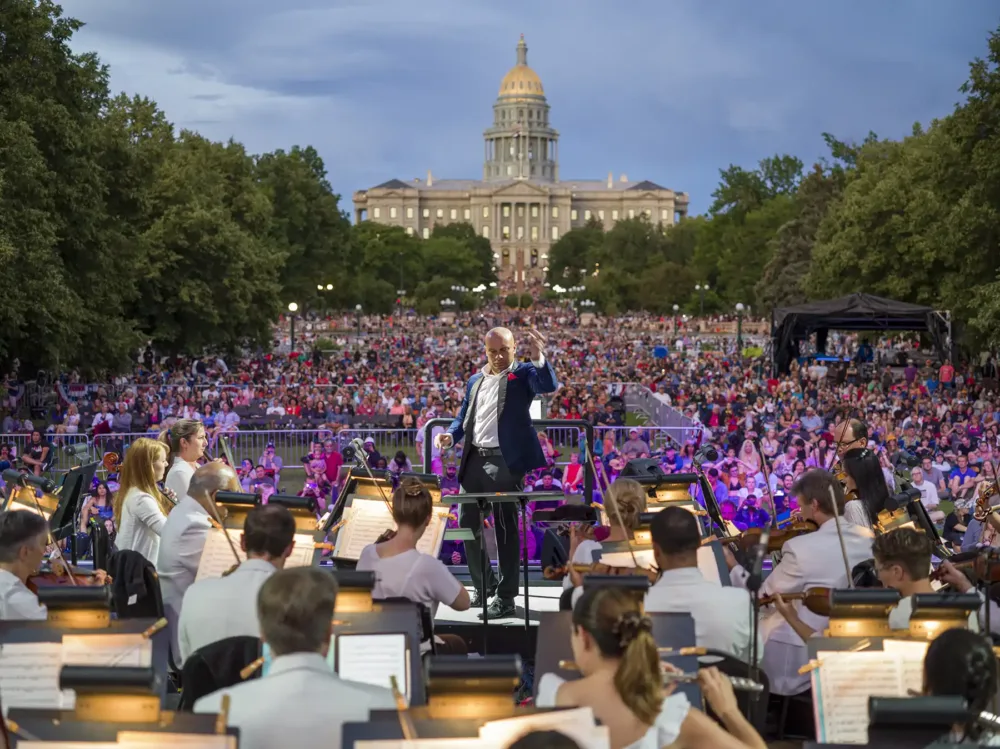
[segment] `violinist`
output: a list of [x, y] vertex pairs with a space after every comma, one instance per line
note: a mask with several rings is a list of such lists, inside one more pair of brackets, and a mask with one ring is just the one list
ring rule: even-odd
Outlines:
[[[790, 539], [783, 546], [781, 559], [761, 587], [760, 596], [787, 593], [798, 593], [817, 587], [836, 589], [846, 587], [853, 567], [870, 558], [873, 533], [840, 520], [840, 535], [836, 516], [842, 515], [844, 502], [843, 488], [831, 473], [821, 469], [814, 469], [803, 474], [793, 487], [803, 518], [814, 522], [818, 527], [817, 531]], [[777, 612], [770, 611], [760, 623], [765, 646], [761, 665], [770, 678], [771, 692], [780, 695], [795, 695], [807, 691], [810, 682], [809, 675], [799, 675], [797, 670], [807, 662], [806, 647], [802, 640]], [[733, 584], [744, 588], [749, 573], [737, 562], [728, 548], [724, 548]], [[814, 629], [825, 628], [826, 619], [802, 608], [800, 615]], [[841, 534], [846, 551], [846, 564], [840, 541]]]
[[39, 570], [46, 551], [48, 534], [48, 526], [45, 517], [26, 510], [0, 511], [0, 621], [21, 620], [44, 620], [48, 617], [46, 608], [40, 604], [37, 597], [26, 585], [28, 578]]
[[843, 472], [841, 476], [847, 493], [844, 516], [848, 523], [864, 528], [873, 528], [873, 522], [885, 508], [890, 496], [880, 461], [873, 450], [865, 447], [850, 449], [842, 455]]
[[837, 425], [833, 435], [837, 453], [837, 459], [843, 458], [845, 454], [851, 450], [867, 446], [869, 437], [867, 425], [861, 420], [854, 418], [850, 418]]
[[[698, 565], [698, 551], [701, 545], [701, 537], [697, 518], [688, 510], [678, 507], [668, 507], [655, 514], [650, 527], [656, 564], [661, 573], [660, 579], [650, 587], [645, 599], [645, 611], [660, 613], [688, 613], [694, 618], [697, 646], [728, 652], [744, 661], [749, 661], [752, 634], [750, 599], [748, 592], [740, 587], [724, 586], [706, 580]], [[763, 652], [763, 644], [759, 643], [758, 652]], [[729, 612], [721, 617], [720, 612]]]

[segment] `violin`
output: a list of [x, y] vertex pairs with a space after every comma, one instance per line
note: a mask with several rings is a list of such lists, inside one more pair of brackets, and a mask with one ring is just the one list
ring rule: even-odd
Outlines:
[[558, 580], [564, 578], [571, 570], [582, 574], [618, 576], [627, 575], [646, 575], [652, 584], [658, 580], [660, 573], [658, 569], [648, 569], [636, 567], [613, 567], [600, 562], [591, 564], [576, 564], [553, 567], [548, 567], [543, 570], [543, 578], [549, 580]]
[[[780, 594], [784, 601], [801, 600], [806, 608], [813, 613], [822, 616], [830, 616], [830, 589], [825, 587], [815, 587], [803, 592], [795, 593], [784, 593]], [[773, 605], [776, 595], [766, 595], [761, 597], [759, 601], [761, 606]]]
[[95, 571], [78, 569], [72, 571], [72, 576], [66, 573], [65, 568], [50, 567], [28, 577], [25, 584], [30, 591], [37, 595], [39, 588], [44, 587], [77, 585], [82, 586], [98, 586], [108, 584], [112, 581], [108, 575], [98, 576]]
[[[767, 553], [780, 551], [785, 542], [795, 537], [816, 531], [819, 525], [810, 520], [801, 520], [783, 528], [769, 530]], [[720, 539], [721, 543], [725, 544], [732, 543], [738, 546], [742, 551], [748, 551], [760, 543], [765, 529], [759, 528], [749, 528], [741, 534]]]
[[[973, 579], [991, 583], [1000, 582], [1000, 565], [994, 561], [987, 565], [987, 557], [979, 552], [975, 551], [952, 555], [948, 562], [958, 569], [970, 571]], [[940, 581], [944, 574], [944, 570], [940, 565], [937, 569], [933, 570], [929, 577], [930, 581]]]

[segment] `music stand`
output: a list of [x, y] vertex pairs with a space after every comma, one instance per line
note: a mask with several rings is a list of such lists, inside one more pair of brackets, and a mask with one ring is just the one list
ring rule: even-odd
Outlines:
[[55, 512], [50, 519], [50, 525], [54, 537], [56, 541], [68, 538], [70, 542], [70, 560], [73, 565], [77, 564], [76, 543], [76, 518], [81, 496], [90, 489], [93, 479], [100, 463], [94, 462], [85, 465], [73, 467], [65, 476], [59, 491], [60, 501]]
[[486, 492], [484, 493], [460, 493], [449, 498], [450, 503], [460, 504], [476, 503], [479, 509], [481, 538], [480, 551], [484, 589], [482, 597], [483, 641], [483, 655], [487, 653], [488, 597], [485, 593], [485, 584], [489, 562], [485, 540], [485, 527], [488, 503], [518, 502], [520, 507], [522, 528], [522, 566], [524, 589], [524, 624], [526, 630], [530, 628], [529, 605], [529, 565], [527, 535], [527, 501], [560, 501], [565, 498], [563, 492]]

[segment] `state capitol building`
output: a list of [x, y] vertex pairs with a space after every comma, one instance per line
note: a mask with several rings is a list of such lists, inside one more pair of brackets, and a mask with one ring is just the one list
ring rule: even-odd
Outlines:
[[355, 222], [371, 221], [405, 228], [406, 232], [428, 238], [436, 224], [466, 222], [491, 241], [501, 278], [510, 278], [520, 270], [520, 280], [541, 276], [547, 261], [549, 247], [565, 233], [595, 217], [608, 229], [618, 220], [645, 215], [650, 221], [668, 226], [686, 217], [689, 197], [649, 181], [631, 181], [624, 174], [615, 179], [610, 172], [605, 180], [560, 179], [558, 156], [558, 133], [550, 124], [550, 110], [539, 75], [527, 64], [527, 46], [522, 35], [516, 49], [516, 63], [502, 80], [493, 111], [493, 124], [484, 133], [484, 158], [482, 179], [437, 179], [429, 171], [426, 180], [390, 180], [369, 189], [353, 193]]

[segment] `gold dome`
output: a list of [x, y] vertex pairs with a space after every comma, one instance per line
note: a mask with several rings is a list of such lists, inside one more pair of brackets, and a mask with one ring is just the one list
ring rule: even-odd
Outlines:
[[535, 71], [527, 65], [527, 47], [522, 34], [517, 47], [517, 63], [504, 77], [501, 83], [499, 91], [499, 97], [544, 96], [544, 91], [541, 80]]

